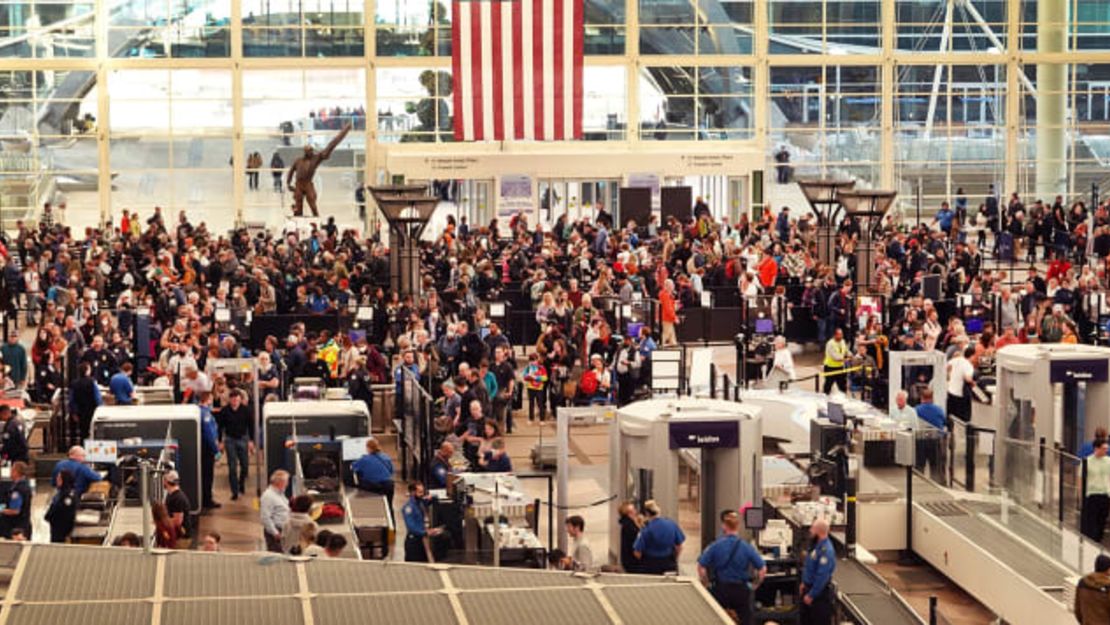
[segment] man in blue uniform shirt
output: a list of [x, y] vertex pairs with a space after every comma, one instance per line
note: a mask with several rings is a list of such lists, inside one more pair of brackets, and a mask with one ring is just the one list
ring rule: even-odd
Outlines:
[[13, 530], [21, 530], [25, 539], [30, 542], [32, 535], [32, 530], [30, 518], [32, 493], [29, 482], [27, 478], [28, 468], [25, 462], [14, 462], [11, 467], [11, 477], [12, 483], [8, 491], [4, 509], [0, 514], [0, 537], [11, 539]]
[[132, 370], [132, 366], [130, 362], [124, 362], [119, 371], [109, 379], [109, 389], [115, 399], [116, 405], [130, 405], [133, 400], [134, 387], [130, 377]]
[[89, 484], [103, 479], [101, 475], [85, 464], [86, 451], [80, 446], [75, 446], [70, 448], [67, 459], [57, 463], [53, 470], [51, 479], [52, 483], [57, 483], [57, 475], [64, 470], [70, 471], [74, 476], [74, 489], [78, 498], [87, 490]]
[[921, 396], [921, 402], [917, 405], [916, 410], [918, 418], [928, 423], [938, 430], [942, 431], [946, 431], [946, 416], [944, 410], [938, 405], [933, 403], [934, 395], [932, 389], [923, 389]]
[[677, 561], [685, 541], [685, 535], [675, 521], [661, 516], [661, 509], [654, 500], [648, 500], [643, 504], [647, 520], [633, 544], [633, 555], [643, 563], [643, 573], [662, 575], [667, 572], [677, 570]]
[[447, 487], [450, 473], [452, 472], [451, 460], [455, 451], [454, 445], [449, 442], [444, 442], [436, 452], [431, 463], [430, 480], [431, 478], [430, 486], [434, 489], [442, 489]]
[[829, 523], [823, 519], [819, 519], [812, 524], [810, 531], [813, 545], [806, 555], [800, 590], [802, 596], [801, 625], [831, 625], [833, 614], [833, 595], [830, 583], [836, 567], [836, 555], [835, 550], [829, 538]]
[[199, 396], [199, 406], [201, 413], [202, 452], [201, 456], [202, 490], [202, 507], [206, 509], [220, 508], [221, 504], [215, 502], [212, 492], [214, 477], [214, 466], [219, 454], [219, 428], [212, 411], [212, 395], [210, 391], [202, 391]]
[[[426, 517], [426, 508], [430, 500], [425, 494], [424, 485], [419, 482], [411, 482], [408, 486], [409, 497], [402, 509], [402, 513], [407, 533], [405, 541], [405, 562], [428, 562], [428, 551], [425, 546], [425, 539], [437, 537], [440, 533], [440, 528], [427, 528]], [[429, 543], [428, 549], [432, 548]]]
[[735, 611], [741, 625], [747, 625], [750, 621], [751, 571], [755, 570], [760, 582], [767, 575], [765, 562], [752, 545], [739, 537], [738, 532], [740, 523], [737, 512], [729, 511], [722, 518], [722, 535], [705, 550], [698, 559], [698, 575], [703, 584], [710, 588], [711, 593], [724, 609]]
[[393, 480], [394, 470], [392, 461], [387, 454], [381, 451], [379, 442], [374, 438], [368, 438], [366, 445], [367, 453], [353, 463], [351, 469], [357, 480], [357, 488], [386, 496], [390, 508], [391, 510], [394, 491], [394, 484]]

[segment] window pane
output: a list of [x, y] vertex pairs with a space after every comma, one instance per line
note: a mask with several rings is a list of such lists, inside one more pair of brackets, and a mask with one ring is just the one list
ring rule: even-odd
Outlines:
[[382, 56], [416, 56], [451, 55], [451, 1], [432, 0], [428, 2], [410, 2], [376, 3], [375, 23], [377, 27], [376, 38], [376, 53]]
[[651, 27], [643, 26], [640, 31], [640, 50], [643, 55], [686, 55], [693, 54], [695, 50], [695, 27], [665, 27], [655, 26]]
[[641, 24], [693, 24], [695, 20], [695, 4], [690, 0], [639, 0], [639, 18]]
[[627, 122], [626, 116], [627, 106], [627, 74], [624, 66], [600, 67], [588, 67], [584, 68], [583, 127], [584, 140], [606, 140], [621, 139], [625, 137]]
[[452, 82], [450, 72], [429, 68], [381, 68], [376, 74], [376, 83], [379, 142], [414, 142], [435, 141], [437, 132], [448, 133], [453, 129], [451, 107]]

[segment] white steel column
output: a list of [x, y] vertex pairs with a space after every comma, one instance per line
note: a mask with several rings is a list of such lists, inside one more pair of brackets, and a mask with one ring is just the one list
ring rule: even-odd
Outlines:
[[[365, 148], [362, 185], [376, 185], [377, 170], [376, 166], [377, 146], [376, 69], [375, 65], [372, 61], [366, 63], [365, 78], [365, 134], [364, 144]], [[376, 31], [373, 26], [376, 13], [376, 0], [364, 0], [364, 53], [367, 59], [375, 58], [376, 50]], [[367, 238], [379, 228], [378, 210], [372, 197], [368, 192], [364, 194], [367, 215], [362, 219], [363, 235]], [[433, 2], [433, 48], [438, 47], [438, 32], [439, 16], [435, 13], [441, 5]], [[439, 127], [438, 113], [439, 108], [437, 99], [435, 106], [437, 117], [435, 121], [437, 134]], [[437, 90], [439, 81], [437, 76], [435, 83]]]
[[1024, 86], [1019, 80], [1019, 75], [1024, 77], [1024, 68], [1020, 58], [1021, 15], [1022, 9], [1021, 0], [1007, 0], [1007, 5], [1006, 92], [1005, 121], [1006, 135], [1003, 192], [1011, 192], [1019, 190], [1019, 161], [1021, 157], [1020, 131], [1022, 100], [1025, 95]]
[[880, 188], [897, 190], [895, 174], [894, 96], [896, 67], [895, 62], [895, 37], [896, 33], [895, 14], [895, 0], [881, 0], [882, 45], [881, 100], [881, 149], [880, 180], [879, 184]]
[[99, 222], [102, 227], [110, 221], [112, 179], [111, 175], [109, 133], [110, 129], [110, 105], [107, 62], [108, 50], [108, 0], [97, 0], [95, 7], [96, 13], [94, 27], [95, 36], [96, 74], [95, 83], [97, 91], [97, 115], [96, 134], [98, 154], [98, 196]]
[[[1067, 190], [1067, 134], [1065, 125], [1067, 106], [1067, 63], [1047, 62], [1037, 62], [1036, 129], [1036, 196], [1050, 202], [1056, 194], [1064, 194]], [[1067, 50], [1067, 28], [1069, 9], [1068, 0], [1038, 0], [1037, 5], [1037, 53], [1061, 53]]]
[[245, 143], [243, 133], [243, 93], [242, 82], [243, 60], [241, 6], [241, 0], [231, 0], [231, 22], [232, 102], [233, 131], [232, 138], [232, 199], [235, 215], [234, 226], [239, 227], [244, 223], [245, 185]]
[[626, 0], [626, 17], [627, 23], [625, 41], [625, 53], [627, 107], [626, 140], [634, 145], [639, 143], [641, 138], [640, 134], [642, 129], [640, 119], [639, 82], [641, 69], [639, 51], [640, 28], [639, 19], [638, 0]]
[[[771, 98], [769, 82], [769, 11], [768, 0], [754, 0], [753, 9], [752, 52], [756, 60], [752, 67], [753, 97], [752, 106], [754, 138], [757, 149], [767, 163], [770, 147], [770, 128]], [[771, 171], [764, 165], [763, 184], [765, 203]]]

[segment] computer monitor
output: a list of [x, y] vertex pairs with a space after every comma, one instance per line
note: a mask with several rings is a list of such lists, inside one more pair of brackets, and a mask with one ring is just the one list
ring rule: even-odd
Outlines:
[[765, 528], [766, 523], [763, 507], [749, 507], [744, 512], [744, 525], [747, 530], [761, 530]]
[[974, 317], [971, 317], [965, 320], [965, 329], [968, 334], [982, 334], [984, 323], [982, 319]]
[[756, 318], [754, 325], [755, 333], [758, 335], [766, 335], [774, 333], [774, 324], [772, 319], [766, 318]]
[[845, 425], [845, 417], [843, 405], [837, 402], [827, 402], [827, 415], [830, 422], [834, 424], [841, 425]]

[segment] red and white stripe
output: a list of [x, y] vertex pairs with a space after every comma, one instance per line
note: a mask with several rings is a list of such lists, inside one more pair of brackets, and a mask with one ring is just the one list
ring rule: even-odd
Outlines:
[[454, 136], [459, 141], [506, 140], [561, 140], [582, 138], [583, 0], [453, 0], [452, 51], [454, 86]]

